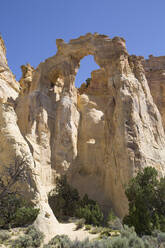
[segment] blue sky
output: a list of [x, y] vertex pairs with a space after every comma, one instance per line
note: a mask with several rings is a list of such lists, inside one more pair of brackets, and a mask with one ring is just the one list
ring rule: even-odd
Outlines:
[[[21, 77], [20, 65], [28, 63], [35, 67], [42, 61], [56, 53], [56, 38], [62, 38], [67, 42], [71, 39], [76, 38], [88, 32], [94, 33], [95, 32], [108, 35], [109, 37], [120, 36], [125, 38], [128, 51], [131, 54], [142, 55], [146, 57], [151, 54], [156, 56], [165, 55], [165, 0], [77, 0], [1, 0], [0, 31], [7, 47], [7, 55], [9, 66], [18, 79]], [[88, 56], [81, 61], [81, 66], [76, 78], [77, 84], [81, 84], [86, 78], [90, 77], [91, 70], [98, 68], [92, 57]]]

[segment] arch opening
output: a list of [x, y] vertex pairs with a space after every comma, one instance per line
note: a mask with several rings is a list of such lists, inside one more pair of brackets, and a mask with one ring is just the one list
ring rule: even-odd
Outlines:
[[76, 88], [80, 88], [80, 86], [84, 83], [86, 83], [88, 85], [90, 82], [91, 77], [91, 73], [92, 71], [100, 69], [100, 68], [96, 63], [94, 60], [94, 59], [93, 55], [89, 55], [85, 56], [82, 60], [81, 58], [80, 64], [80, 67], [77, 73], [75, 80], [75, 86]]

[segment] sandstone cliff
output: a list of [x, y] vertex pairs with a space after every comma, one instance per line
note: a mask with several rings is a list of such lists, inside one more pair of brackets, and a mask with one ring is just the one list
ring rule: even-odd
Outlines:
[[[4, 166], [10, 166], [14, 165], [14, 160], [18, 158], [22, 159], [26, 159], [29, 167], [28, 176], [28, 184], [24, 187], [20, 186], [24, 193], [25, 197], [31, 198], [35, 200], [40, 209], [40, 213], [36, 221], [36, 225], [40, 226], [46, 234], [53, 235], [55, 231], [51, 228], [58, 228], [58, 223], [53, 214], [48, 204], [46, 191], [42, 185], [40, 178], [37, 174], [37, 170], [35, 167], [35, 162], [31, 152], [30, 147], [26, 138], [22, 135], [18, 125], [17, 124], [18, 119], [15, 111], [16, 103], [18, 97], [20, 93], [20, 85], [15, 79], [7, 64], [6, 56], [6, 52], [2, 38], [0, 38], [0, 169], [2, 174]], [[49, 214], [49, 219], [47, 218], [47, 214]]]
[[154, 101], [158, 108], [161, 114], [164, 128], [165, 130], [165, 110], [164, 112], [165, 104], [165, 56], [155, 57], [151, 55], [150, 54], [149, 59], [145, 60], [142, 61], [145, 71], [145, 73]]
[[[144, 62], [142, 67], [142, 57], [129, 56], [123, 38], [116, 37], [112, 39], [104, 35], [90, 33], [66, 43], [62, 39], [57, 40], [57, 54], [39, 65], [35, 71], [30, 65], [22, 66], [23, 75], [19, 85], [8, 68], [5, 55], [3, 42], [1, 41], [0, 51], [2, 71], [0, 75], [1, 116], [0, 125], [5, 134], [1, 130], [0, 160], [5, 163], [14, 156], [16, 152], [26, 152], [31, 159], [29, 165], [38, 174], [37, 179], [33, 180], [38, 193], [44, 201], [40, 205], [46, 201], [45, 193], [55, 186], [57, 175], [67, 174], [70, 182], [79, 190], [81, 194], [86, 193], [91, 197], [95, 199], [107, 210], [111, 205], [121, 218], [127, 211], [127, 202], [124, 192], [124, 187], [132, 176], [140, 169], [146, 166], [153, 166], [158, 170], [160, 175], [165, 174], [165, 137], [161, 115], [164, 121], [162, 100], [158, 99], [158, 94], [152, 90], [152, 79], [149, 81], [153, 99], [146, 79], [153, 77], [148, 74], [148, 68], [152, 65], [148, 62]], [[96, 62], [101, 68], [91, 73], [92, 78], [88, 87], [84, 86], [79, 90], [75, 89], [74, 81], [82, 58], [89, 55], [93, 55]], [[49, 206], [45, 202], [46, 208], [50, 213]], [[157, 78], [159, 85], [164, 83]], [[11, 151], [9, 158], [7, 149]], [[162, 71], [165, 66], [162, 62]], [[38, 220], [45, 221], [44, 217]], [[51, 219], [52, 224], [56, 219]]]

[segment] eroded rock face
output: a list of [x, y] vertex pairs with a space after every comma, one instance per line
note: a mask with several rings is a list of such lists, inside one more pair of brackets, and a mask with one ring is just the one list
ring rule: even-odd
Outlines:
[[[135, 173], [146, 166], [153, 166], [158, 170], [160, 175], [165, 174], [165, 137], [160, 114], [153, 101], [140, 58], [128, 55], [123, 38], [116, 37], [112, 39], [106, 36], [97, 34], [88, 34], [66, 43], [62, 40], [57, 40], [58, 53], [39, 65], [35, 71], [28, 65], [23, 68], [23, 76], [21, 80], [21, 93], [14, 98], [15, 106], [14, 110], [18, 118], [17, 127], [23, 140], [28, 148], [34, 163], [34, 168], [38, 175], [43, 189], [47, 192], [56, 185], [56, 175], [67, 174], [70, 183], [79, 189], [81, 194], [87, 193], [91, 197], [97, 200], [106, 211], [111, 205], [121, 218], [126, 214], [128, 207], [127, 200], [124, 193], [124, 187]], [[101, 68], [92, 72], [90, 84], [77, 90], [74, 84], [75, 78], [80, 65], [80, 60], [87, 55], [93, 55], [96, 62]]]
[[165, 106], [165, 56], [155, 57], [151, 55], [147, 60], [143, 60], [142, 63], [144, 67], [145, 71], [145, 73], [154, 101], [158, 108], [161, 114], [164, 128], [165, 130], [165, 110], [164, 112]]
[[[27, 163], [29, 168], [28, 173], [28, 181], [26, 185], [20, 185], [25, 197], [30, 198], [37, 204], [40, 209], [40, 213], [36, 221], [36, 224], [40, 223], [40, 228], [45, 230], [45, 234], [50, 235], [52, 231], [50, 231], [52, 227], [57, 229], [58, 223], [51, 210], [48, 204], [47, 195], [39, 176], [37, 176], [38, 168], [36, 168], [34, 159], [31, 151], [31, 147], [26, 137], [21, 134], [22, 130], [21, 131], [17, 123], [17, 116], [15, 110], [16, 104], [20, 91], [20, 85], [15, 79], [7, 64], [6, 53], [3, 40], [0, 37], [0, 169], [2, 174], [4, 166], [14, 166], [14, 160], [19, 158]], [[49, 214], [49, 218], [45, 217]], [[26, 110], [24, 109], [22, 113]]]

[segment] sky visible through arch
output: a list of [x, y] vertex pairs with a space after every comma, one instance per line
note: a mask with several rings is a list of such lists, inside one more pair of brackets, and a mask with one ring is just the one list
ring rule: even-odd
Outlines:
[[91, 55], [87, 55], [89, 56], [85, 56], [80, 62], [80, 67], [77, 73], [75, 80], [75, 85], [76, 87], [80, 87], [80, 86], [84, 81], [85, 83], [87, 78], [91, 78], [91, 72], [94, 70], [96, 70], [100, 68], [96, 63], [94, 60], [94, 57]]
[[[115, 36], [120, 36], [125, 38], [128, 51], [131, 54], [141, 55], [147, 57], [151, 54], [156, 56], [165, 55], [165, 0], [88, 0], [0, 0], [1, 9], [0, 16], [0, 31], [6, 45], [8, 62], [11, 69], [19, 80], [21, 76], [20, 65], [28, 63], [35, 67], [47, 58], [54, 55], [57, 51], [55, 42], [57, 38], [62, 38], [67, 42], [71, 39], [76, 38], [89, 32], [93, 33], [96, 32], [107, 35], [111, 38]], [[83, 59], [77, 76], [76, 81], [80, 84], [89, 76], [89, 72], [97, 68], [93, 60], [87, 57]]]

